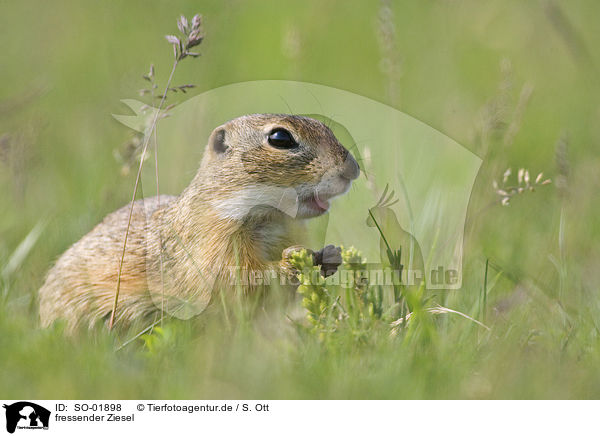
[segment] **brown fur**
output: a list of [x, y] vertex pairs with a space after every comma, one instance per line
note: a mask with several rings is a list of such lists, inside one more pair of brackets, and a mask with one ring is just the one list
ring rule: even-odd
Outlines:
[[[242, 218], [230, 216], [215, 208], [215, 204], [226, 205], [246, 188], [261, 184], [282, 188], [295, 188], [318, 183], [324, 173], [334, 171], [342, 174], [350, 164], [351, 176], [334, 176], [350, 181], [358, 175], [353, 169], [356, 163], [327, 127], [318, 121], [304, 117], [284, 115], [251, 115], [234, 119], [213, 131], [196, 176], [179, 197], [163, 196], [136, 201], [123, 265], [116, 321], [116, 325], [127, 325], [136, 320], [151, 320], [164, 308], [166, 312], [183, 318], [199, 313], [209, 302], [214, 288], [233, 279], [229, 266], [237, 266], [249, 271], [272, 271], [290, 274], [292, 270], [288, 260], [290, 249], [281, 252], [292, 244], [290, 227], [295, 220], [275, 208], [259, 206]], [[130, 204], [109, 215], [89, 233], [67, 250], [50, 271], [40, 291], [40, 315], [43, 327], [58, 319], [66, 319], [70, 331], [81, 325], [91, 326], [100, 321], [106, 321], [111, 313]], [[293, 152], [269, 146], [266, 132], [275, 127], [284, 128], [291, 132], [301, 147]], [[224, 133], [226, 152], [212, 145]], [[233, 202], [231, 209], [235, 213], [236, 207]]]

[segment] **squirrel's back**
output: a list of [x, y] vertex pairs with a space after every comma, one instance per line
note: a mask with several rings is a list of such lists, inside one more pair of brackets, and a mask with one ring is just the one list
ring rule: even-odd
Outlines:
[[[42, 287], [39, 292], [41, 321], [43, 326], [47, 326], [57, 319], [63, 318], [68, 321], [71, 328], [81, 325], [91, 326], [99, 320], [105, 320], [109, 317], [114, 299], [122, 250], [129, 217], [130, 204], [108, 215], [96, 227], [68, 249], [50, 270]], [[122, 272], [119, 303], [119, 316], [122, 322], [149, 316], [157, 310], [147, 292], [146, 274], [148, 258], [148, 223], [151, 215], [175, 201], [177, 197], [163, 195], [159, 197], [153, 197], [135, 201]]]

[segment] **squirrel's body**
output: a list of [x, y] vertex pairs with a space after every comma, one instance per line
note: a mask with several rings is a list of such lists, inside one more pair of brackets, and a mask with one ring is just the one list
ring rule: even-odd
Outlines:
[[[239, 284], [240, 273], [267, 272], [290, 274], [289, 253], [294, 250], [289, 229], [294, 220], [320, 215], [329, 208], [328, 198], [345, 193], [359, 172], [357, 163], [326, 126], [310, 118], [285, 115], [251, 115], [235, 119], [219, 127], [212, 133], [197, 175], [179, 197], [164, 196], [135, 201], [120, 281], [120, 290], [115, 320], [118, 325], [126, 325], [135, 320], [149, 319], [162, 311], [183, 318], [200, 313], [208, 303], [215, 287]], [[43, 326], [60, 318], [66, 319], [70, 329], [108, 319], [112, 312], [124, 239], [129, 217], [130, 204], [109, 215], [89, 233], [67, 250], [50, 271], [40, 293], [40, 314]]]

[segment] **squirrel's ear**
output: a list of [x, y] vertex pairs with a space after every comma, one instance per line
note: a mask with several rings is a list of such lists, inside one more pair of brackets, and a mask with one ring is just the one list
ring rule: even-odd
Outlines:
[[216, 128], [211, 135], [209, 141], [209, 146], [216, 154], [221, 154], [227, 151], [229, 147], [225, 143], [225, 133], [226, 133], [224, 128]]

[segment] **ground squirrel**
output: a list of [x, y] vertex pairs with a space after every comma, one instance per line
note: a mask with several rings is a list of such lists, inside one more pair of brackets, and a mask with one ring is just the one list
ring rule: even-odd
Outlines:
[[[216, 128], [211, 134], [196, 176], [179, 196], [160, 196], [136, 201], [122, 270], [116, 325], [126, 325], [135, 320], [155, 317], [162, 310], [183, 318], [200, 313], [208, 303], [216, 286], [239, 279], [239, 271], [263, 273], [268, 270], [290, 276], [294, 272], [289, 261], [290, 254], [301, 247], [295, 246], [289, 228], [296, 221], [324, 214], [329, 209], [329, 199], [347, 192], [352, 182], [359, 174], [359, 166], [347, 149], [342, 146], [328, 127], [314, 119], [300, 116], [272, 114], [256, 114], [236, 118]], [[128, 204], [109, 215], [89, 233], [68, 249], [49, 272], [39, 293], [41, 325], [47, 326], [57, 319], [65, 319], [70, 330], [80, 326], [91, 326], [100, 321], [107, 321], [111, 314], [124, 238], [130, 208]], [[315, 255], [316, 263], [325, 263], [322, 250]]]

